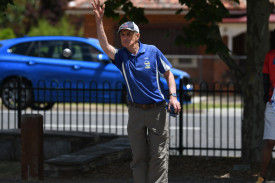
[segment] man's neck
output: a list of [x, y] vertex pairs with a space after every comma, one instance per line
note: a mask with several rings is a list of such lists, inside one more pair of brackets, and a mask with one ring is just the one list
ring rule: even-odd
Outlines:
[[139, 42], [136, 43], [132, 46], [128, 48], [127, 48], [129, 52], [135, 55], [137, 55], [138, 52], [140, 47]]

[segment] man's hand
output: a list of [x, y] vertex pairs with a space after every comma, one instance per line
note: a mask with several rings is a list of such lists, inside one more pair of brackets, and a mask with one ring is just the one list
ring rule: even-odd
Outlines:
[[168, 111], [170, 111], [170, 106], [172, 105], [174, 108], [174, 113], [179, 113], [181, 110], [181, 106], [177, 99], [177, 97], [174, 97], [172, 95], [169, 101], [168, 107]]
[[96, 0], [93, 1], [95, 2], [91, 2], [93, 9], [93, 11], [95, 15], [96, 20], [98, 21], [102, 21], [104, 15], [105, 5], [104, 3], [101, 7], [100, 2], [100, 0], [97, 1], [97, 4], [96, 1]]

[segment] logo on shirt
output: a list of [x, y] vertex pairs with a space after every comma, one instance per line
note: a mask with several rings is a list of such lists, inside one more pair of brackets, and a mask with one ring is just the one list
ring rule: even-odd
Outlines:
[[275, 59], [273, 59], [273, 64], [275, 64]]
[[146, 59], [144, 63], [145, 65], [145, 69], [150, 69], [150, 62], [147, 60]]

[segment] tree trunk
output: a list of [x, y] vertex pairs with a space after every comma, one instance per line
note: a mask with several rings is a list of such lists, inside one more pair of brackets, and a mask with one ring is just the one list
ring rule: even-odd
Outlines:
[[244, 116], [242, 124], [242, 159], [245, 161], [259, 161], [261, 157], [262, 148], [263, 140], [262, 141], [264, 122], [264, 112], [265, 108], [263, 100], [262, 68], [263, 66], [265, 54], [269, 51], [269, 32], [268, 28], [269, 22], [269, 18], [271, 11], [272, 6], [269, 2], [269, 0], [247, 0], [247, 58], [245, 70], [245, 74], [241, 81], [241, 85], [243, 93], [244, 101]]

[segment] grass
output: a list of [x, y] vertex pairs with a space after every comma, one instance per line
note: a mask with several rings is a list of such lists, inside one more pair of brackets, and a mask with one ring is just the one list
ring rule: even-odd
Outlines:
[[18, 179], [21, 173], [21, 163], [18, 161], [0, 161], [0, 178], [5, 179], [9, 179], [7, 178], [12, 179], [10, 178], [14, 179]]
[[231, 108], [235, 108], [239, 109], [243, 107], [243, 105], [239, 103], [233, 104], [235, 103], [225, 103], [221, 105], [220, 103], [210, 103], [202, 102], [200, 103], [195, 103], [191, 104], [183, 105], [184, 108], [193, 109], [193, 108], [196, 109], [204, 109], [211, 108], [220, 109], [220, 108], [224, 109]]

